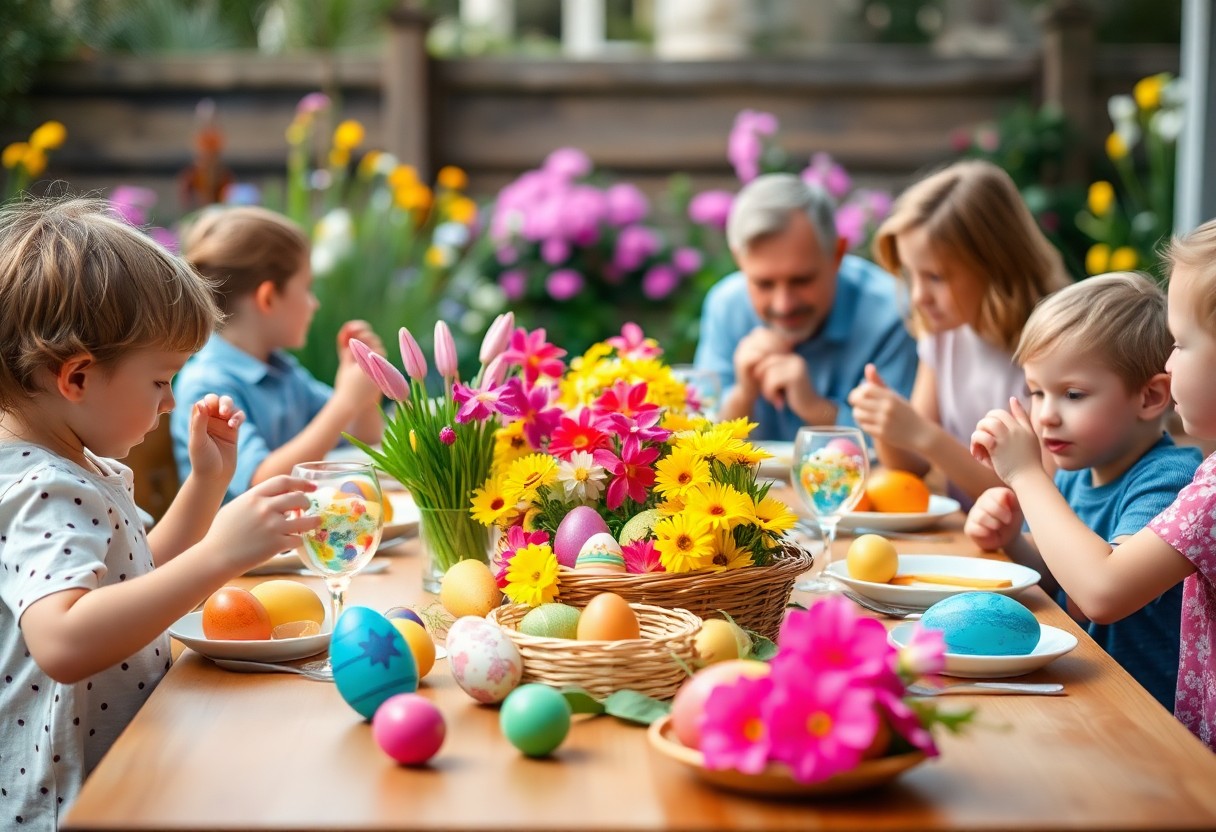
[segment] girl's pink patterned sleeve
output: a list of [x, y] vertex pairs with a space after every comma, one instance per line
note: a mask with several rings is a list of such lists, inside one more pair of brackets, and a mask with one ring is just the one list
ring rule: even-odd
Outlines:
[[1200, 573], [1216, 584], [1216, 453], [1206, 459], [1197, 471], [1194, 480], [1180, 492], [1176, 500], [1149, 524], [1149, 528], [1166, 543], [1189, 559]]

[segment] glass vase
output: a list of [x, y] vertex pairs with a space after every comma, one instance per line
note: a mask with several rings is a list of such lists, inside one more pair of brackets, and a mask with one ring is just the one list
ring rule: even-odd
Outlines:
[[420, 507], [419, 539], [423, 558], [422, 569], [422, 583], [424, 591], [438, 595], [443, 576], [452, 565], [461, 560], [476, 559], [489, 565], [495, 538], [490, 528], [475, 520], [467, 509], [440, 509]]

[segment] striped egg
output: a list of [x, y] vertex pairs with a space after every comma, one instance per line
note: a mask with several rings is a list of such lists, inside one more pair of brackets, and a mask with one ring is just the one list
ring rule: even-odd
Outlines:
[[621, 546], [610, 533], [601, 532], [592, 535], [581, 545], [575, 564], [575, 569], [592, 574], [625, 574], [626, 568]]

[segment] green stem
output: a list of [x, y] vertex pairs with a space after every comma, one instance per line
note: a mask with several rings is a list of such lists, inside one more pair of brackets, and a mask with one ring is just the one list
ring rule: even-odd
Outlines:
[[488, 562], [489, 529], [474, 519], [467, 509], [435, 508], [420, 508], [421, 519], [420, 536], [424, 545], [441, 572], [445, 572], [459, 560], [474, 559]]

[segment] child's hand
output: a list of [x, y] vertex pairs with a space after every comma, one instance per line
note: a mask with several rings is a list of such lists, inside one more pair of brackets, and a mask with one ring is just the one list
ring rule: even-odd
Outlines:
[[1036, 470], [1043, 471], [1040, 443], [1032, 427], [1029, 416], [1016, 398], [1010, 398], [1010, 411], [992, 410], [979, 422], [971, 438], [971, 453], [978, 461], [992, 468], [1005, 483], [1012, 485], [1015, 478], [1022, 474]]
[[385, 347], [382, 341], [368, 322], [360, 320], [352, 320], [343, 324], [337, 336], [337, 346], [340, 362], [346, 363], [355, 361], [349, 347], [351, 339], [358, 339], [369, 347], [372, 351], [384, 356], [386, 355]]
[[1008, 488], [989, 488], [979, 498], [968, 514], [963, 531], [975, 544], [985, 551], [994, 551], [1005, 548], [1020, 534], [1024, 519], [1016, 495]]
[[872, 363], [865, 366], [865, 380], [849, 393], [847, 401], [853, 407], [853, 416], [858, 427], [878, 440], [893, 446], [914, 451], [919, 450], [923, 436], [926, 422], [908, 401], [888, 387]]
[[193, 406], [189, 426], [188, 452], [192, 474], [201, 479], [220, 481], [226, 485], [230, 482], [235, 470], [237, 455], [237, 439], [240, 426], [246, 418], [244, 412], [236, 408], [231, 397], [208, 394]]
[[308, 480], [280, 474], [254, 486], [219, 511], [202, 543], [215, 555], [228, 561], [234, 575], [239, 574], [279, 552], [295, 548], [299, 542], [298, 535], [316, 529], [320, 524], [320, 517], [299, 514], [308, 509], [310, 504], [307, 492], [315, 491], [315, 484]]
[[349, 346], [352, 339], [358, 339], [368, 346], [372, 351], [382, 356], [386, 355], [384, 344], [366, 321], [356, 320], [344, 323], [337, 337], [339, 365], [334, 384], [335, 390], [335, 397], [346, 402], [352, 410], [361, 411], [367, 408], [374, 408], [379, 404], [382, 393], [373, 380], [359, 367]]

